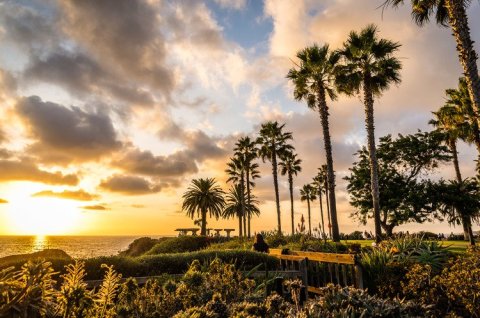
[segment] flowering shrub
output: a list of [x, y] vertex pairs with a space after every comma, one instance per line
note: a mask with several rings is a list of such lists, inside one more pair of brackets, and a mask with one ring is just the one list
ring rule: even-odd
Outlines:
[[480, 252], [477, 250], [471, 250], [464, 255], [451, 260], [441, 273], [437, 275], [430, 265], [414, 265], [406, 276], [406, 281], [402, 283], [404, 296], [410, 299], [414, 299], [419, 302], [426, 305], [431, 305], [437, 316], [444, 316], [448, 313], [454, 313], [457, 315], [465, 317], [480, 317]]

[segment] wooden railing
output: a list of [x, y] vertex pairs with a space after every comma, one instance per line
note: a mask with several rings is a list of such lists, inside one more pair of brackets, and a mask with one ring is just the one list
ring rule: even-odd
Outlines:
[[303, 284], [307, 287], [308, 292], [318, 293], [320, 287], [323, 287], [330, 283], [343, 286], [352, 286], [362, 289], [364, 288], [363, 281], [362, 269], [355, 254], [341, 254], [327, 253], [311, 252], [293, 251], [277, 249], [270, 249], [269, 254], [276, 257], [280, 260], [280, 268], [282, 271], [291, 270], [296, 271], [298, 278], [302, 280]]

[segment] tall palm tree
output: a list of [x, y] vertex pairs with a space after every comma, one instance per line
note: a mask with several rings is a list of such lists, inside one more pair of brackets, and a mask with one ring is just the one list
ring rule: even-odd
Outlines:
[[[232, 218], [238, 217], [239, 221], [239, 233], [242, 233], [243, 206], [243, 203], [247, 194], [246, 194], [244, 190], [242, 194], [242, 188], [240, 184], [236, 184], [231, 187], [226, 195], [226, 204], [224, 212], [223, 217], [227, 218], [234, 217]], [[254, 196], [252, 195], [250, 199], [250, 202], [246, 204], [245, 208], [247, 215], [258, 215], [260, 212], [258, 208], [258, 202]]]
[[[260, 177], [258, 169], [258, 164], [253, 161], [257, 158], [257, 152], [256, 143], [247, 136], [239, 139], [235, 145], [234, 150], [237, 156], [242, 156], [244, 162], [246, 183], [247, 197], [247, 204], [251, 204], [251, 187], [255, 186], [254, 180]], [[248, 224], [248, 237], [250, 237], [251, 217], [253, 215], [247, 214]]]
[[292, 152], [288, 152], [280, 158], [281, 160], [279, 163], [280, 171], [281, 175], [288, 175], [289, 188], [291, 205], [291, 217], [292, 235], [296, 234], [295, 233], [294, 216], [294, 210], [293, 187], [293, 176], [297, 176], [298, 173], [302, 171], [301, 164], [302, 160], [296, 157], [298, 156]]
[[[227, 168], [225, 171], [229, 177], [226, 182], [232, 182], [239, 185], [242, 192], [245, 192], [245, 162], [240, 154], [232, 157], [227, 164]], [[239, 237], [246, 235], [245, 231], [246, 227], [246, 204], [244, 196], [240, 197], [243, 201], [241, 203], [241, 219], [243, 223], [243, 227], [239, 229]]]
[[[431, 16], [435, 16], [436, 23], [442, 26], [450, 26], [453, 35], [456, 41], [458, 54], [460, 63], [464, 71], [469, 95], [472, 101], [475, 113], [479, 114], [480, 110], [480, 77], [477, 65], [477, 54], [474, 49], [473, 42], [471, 38], [467, 13], [466, 11], [472, 0], [411, 0], [412, 10], [412, 17], [420, 27], [429, 22]], [[397, 7], [405, 2], [404, 0], [386, 0], [383, 5]]]
[[316, 198], [316, 191], [315, 187], [310, 184], [306, 184], [300, 189], [301, 201], [307, 201], [308, 213], [308, 217], [309, 235], [311, 235], [311, 213], [310, 202], [314, 201]]
[[295, 86], [294, 93], [295, 100], [303, 100], [307, 102], [308, 107], [319, 112], [323, 131], [324, 141], [324, 145], [328, 170], [329, 195], [331, 211], [333, 236], [333, 240], [338, 242], [340, 240], [336, 209], [335, 184], [332, 149], [329, 127], [327, 96], [333, 101], [337, 98], [335, 87], [335, 81], [336, 67], [339, 60], [340, 56], [337, 52], [330, 52], [328, 44], [321, 47], [315, 44], [302, 50], [297, 53], [297, 57], [300, 62], [298, 69], [294, 68], [290, 69], [287, 78], [291, 79]]
[[393, 55], [398, 49], [401, 44], [384, 39], [379, 39], [377, 36], [378, 31], [376, 25], [369, 25], [359, 33], [352, 31], [340, 52], [344, 64], [337, 68], [338, 74], [336, 78], [337, 87], [339, 91], [348, 95], [358, 94], [363, 89], [363, 101], [365, 109], [368, 146], [370, 160], [371, 178], [371, 186], [375, 225], [375, 234], [377, 243], [381, 241], [380, 209], [379, 202], [378, 171], [378, 164], [376, 155], [376, 151], [374, 129], [374, 97], [379, 97], [383, 91], [387, 90], [392, 83], [401, 83], [399, 72], [401, 68], [401, 62]]
[[217, 184], [215, 178], [201, 178], [199, 179], [193, 179], [190, 186], [183, 195], [183, 199], [182, 210], [186, 212], [187, 216], [191, 217], [192, 219], [196, 216], [200, 216], [201, 220], [201, 235], [206, 236], [207, 212], [210, 217], [214, 217], [217, 219], [221, 216], [225, 203], [224, 196], [224, 192]]
[[271, 161], [274, 186], [277, 214], [278, 232], [282, 234], [281, 223], [281, 217], [277, 170], [277, 158], [286, 152], [293, 150], [293, 147], [286, 142], [292, 139], [292, 134], [289, 132], [283, 132], [284, 124], [280, 125], [277, 121], [270, 121], [261, 125], [259, 136], [256, 141], [260, 148], [259, 147], [258, 153], [264, 163], [267, 160]]
[[[318, 169], [319, 170], [317, 174], [313, 179], [319, 200], [321, 219], [322, 233], [325, 240], [326, 238], [325, 226], [324, 217], [322, 197], [323, 193], [327, 194], [328, 192], [327, 180], [326, 176], [326, 165], [321, 166], [323, 167]], [[327, 210], [328, 224], [330, 224], [330, 219], [328, 199], [328, 195], [326, 195], [327, 206]], [[331, 228], [329, 225], [329, 232], [331, 232]], [[323, 169], [324, 166], [325, 166], [325, 169]]]

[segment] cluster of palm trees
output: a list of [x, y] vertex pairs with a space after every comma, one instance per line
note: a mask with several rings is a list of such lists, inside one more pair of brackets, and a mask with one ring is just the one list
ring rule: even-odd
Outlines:
[[331, 222], [332, 240], [339, 241], [339, 232], [336, 209], [335, 180], [333, 161], [332, 146], [329, 129], [329, 107], [327, 103], [327, 97], [332, 101], [336, 100], [338, 93], [342, 93], [350, 96], [362, 93], [366, 117], [366, 125], [371, 171], [371, 187], [375, 224], [375, 233], [378, 242], [381, 238], [378, 178], [378, 166], [376, 155], [374, 128], [374, 99], [379, 96], [392, 85], [400, 82], [399, 72], [401, 68], [401, 63], [394, 55], [400, 46], [398, 43], [376, 37], [378, 33], [376, 26], [369, 25], [358, 33], [353, 30], [341, 49], [331, 51], [328, 44], [321, 47], [315, 44], [296, 53], [299, 63], [288, 72], [287, 78], [294, 82], [294, 99], [306, 101], [308, 107], [319, 112], [322, 126], [326, 161], [326, 183], [328, 188], [326, 193], [329, 203], [329, 215]]
[[227, 164], [226, 172], [228, 176], [227, 183], [232, 183], [227, 193], [219, 187], [214, 179], [194, 179], [191, 185], [183, 196], [183, 204], [182, 209], [192, 218], [199, 216], [202, 226], [201, 234], [205, 236], [207, 211], [210, 212], [210, 217], [221, 218], [238, 218], [239, 236], [251, 237], [251, 218], [260, 214], [258, 207], [258, 201], [252, 191], [255, 186], [255, 179], [260, 177], [258, 164], [256, 160], [260, 159], [271, 162], [277, 213], [278, 232], [282, 234], [278, 173], [288, 177], [291, 206], [292, 235], [295, 231], [294, 226], [293, 179], [301, 170], [301, 161], [298, 157], [293, 146], [288, 142], [292, 140], [292, 133], [284, 131], [285, 124], [280, 124], [275, 121], [270, 121], [261, 125], [258, 137], [254, 141], [249, 137], [242, 137], [236, 142], [233, 155]]
[[[310, 202], [325, 194], [330, 234], [334, 242], [339, 240], [339, 231], [337, 218], [332, 145], [329, 128], [329, 106], [326, 100], [335, 101], [339, 93], [349, 96], [360, 95], [364, 105], [371, 178], [371, 189], [376, 241], [381, 241], [380, 207], [374, 123], [374, 101], [393, 84], [400, 84], [401, 62], [394, 56], [401, 44], [385, 39], [379, 38], [376, 26], [370, 25], [359, 32], [352, 31], [339, 50], [331, 50], [328, 45], [307, 47], [297, 53], [298, 63], [288, 73], [287, 78], [294, 83], [294, 98], [307, 103], [308, 107], [319, 112], [324, 142], [326, 165], [313, 184], [305, 185], [301, 191], [302, 200], [306, 200], [308, 205], [309, 232], [311, 233]], [[450, 27], [454, 36], [465, 78], [460, 81], [459, 89], [447, 91], [449, 98], [447, 104], [434, 114], [436, 118], [431, 122], [446, 135], [446, 142], [453, 152], [458, 183], [463, 182], [458, 165], [456, 142], [459, 138], [475, 145], [480, 154], [479, 114], [480, 104], [480, 78], [477, 66], [477, 55], [473, 48], [466, 11], [471, 0], [411, 0], [413, 18], [418, 25], [422, 26], [433, 16], [438, 24]], [[239, 226], [241, 235], [250, 235], [250, 222], [252, 215], [258, 214], [257, 201], [250, 191], [254, 184], [253, 180], [259, 176], [255, 158], [271, 161], [276, 203], [278, 231], [282, 233], [278, 180], [278, 166], [282, 175], [288, 175], [291, 204], [292, 234], [294, 230], [293, 178], [301, 169], [301, 161], [294, 152], [294, 148], [288, 143], [292, 138], [291, 133], [283, 132], [284, 125], [279, 125], [276, 121], [262, 124], [258, 137], [254, 142], [247, 137], [237, 142], [234, 155], [228, 165], [229, 181], [233, 183], [228, 195], [228, 216], [239, 217]], [[224, 195], [212, 179], [194, 180], [184, 197], [184, 208], [190, 216], [196, 211], [203, 217], [202, 234], [206, 225], [206, 211], [218, 218], [226, 203], [218, 198]], [[191, 194], [206, 188], [208, 184], [213, 192], [202, 199], [194, 199]], [[404, 0], [385, 0], [384, 7], [403, 5]], [[471, 221], [464, 217], [463, 222], [466, 233], [471, 230]], [[322, 230], [324, 235], [323, 205], [321, 202]], [[207, 206], [204, 200], [210, 196], [213, 200]]]

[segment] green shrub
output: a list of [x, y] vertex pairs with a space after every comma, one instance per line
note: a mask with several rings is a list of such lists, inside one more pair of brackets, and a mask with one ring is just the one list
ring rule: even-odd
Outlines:
[[213, 243], [206, 248], [208, 250], [251, 250], [253, 245], [253, 239], [249, 238], [233, 238], [223, 242], [215, 243]]
[[169, 239], [167, 238], [153, 239], [149, 237], [144, 237], [136, 239], [132, 242], [132, 244], [131, 242], [126, 250], [119, 253], [120, 256], [127, 256], [134, 257], [142, 255], [148, 251], [154, 246], [158, 243], [164, 240]]
[[445, 316], [448, 314], [452, 316], [471, 317], [480, 317], [480, 252], [473, 250], [456, 258], [452, 258], [439, 275], [430, 265], [414, 265], [406, 275], [406, 280], [402, 282], [403, 292], [405, 297], [427, 305], [431, 304], [436, 316]]

